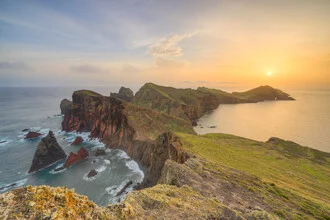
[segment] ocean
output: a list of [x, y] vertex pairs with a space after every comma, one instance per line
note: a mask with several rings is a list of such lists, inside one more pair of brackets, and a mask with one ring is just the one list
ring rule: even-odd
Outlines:
[[[133, 181], [133, 184], [128, 187], [127, 191], [133, 190], [131, 189], [143, 180], [144, 174], [136, 162], [130, 159], [124, 151], [118, 150], [106, 150], [106, 155], [97, 157], [94, 156], [96, 148], [104, 148], [104, 144], [95, 139], [93, 140], [88, 139], [88, 133], [79, 134], [86, 140], [83, 144], [76, 146], [70, 145], [78, 134], [72, 132], [61, 132], [61, 124], [63, 117], [59, 115], [60, 111], [59, 105], [63, 98], [71, 98], [73, 91], [81, 88], [0, 88], [0, 188], [7, 186], [11, 184], [16, 184], [14, 188], [26, 185], [39, 185], [62, 186], [70, 188], [75, 188], [76, 192], [87, 196], [96, 203], [100, 205], [106, 205], [110, 203], [115, 203], [125, 197], [125, 193], [121, 195], [117, 196], [117, 194], [125, 185], [129, 180]], [[42, 133], [43, 137], [47, 135], [49, 130], [53, 131], [57, 140], [68, 156], [71, 151], [75, 153], [82, 147], [86, 148], [90, 155], [88, 159], [78, 164], [72, 166], [61, 172], [55, 172], [54, 169], [62, 165], [65, 161], [61, 161], [47, 168], [33, 174], [26, 174], [31, 164], [35, 150], [42, 137], [37, 139], [29, 140], [24, 139], [26, 132], [21, 131], [26, 128]], [[119, 91], [119, 87], [103, 87], [87, 88], [105, 95]], [[94, 168], [99, 173], [92, 179], [87, 178], [87, 173]], [[0, 191], [2, 193], [13, 188], [5, 188]]]
[[239, 104], [225, 104], [221, 105], [216, 109], [206, 114], [198, 120], [198, 126], [194, 128], [198, 134], [215, 133], [226, 133], [261, 141], [266, 141], [271, 137], [277, 137], [295, 142], [303, 146], [306, 146], [326, 152], [330, 152], [330, 90], [297, 90], [291, 91], [287, 91], [297, 101], [269, 101], [257, 103]]
[[[125, 195], [115, 196], [130, 179], [135, 183], [126, 190], [131, 191], [133, 186], [141, 182], [144, 176], [142, 170], [136, 162], [132, 160], [122, 150], [107, 150], [106, 156], [94, 157], [95, 150], [105, 146], [97, 140], [88, 139], [88, 133], [78, 134], [84, 137], [85, 141], [80, 147], [70, 145], [77, 135], [75, 132], [65, 132], [61, 131], [62, 116], [60, 116], [60, 103], [63, 98], [71, 98], [73, 91], [80, 89], [90, 89], [105, 95], [119, 91], [119, 86], [108, 87], [54, 88], [21, 88], [17, 87], [5, 88], [0, 88], [0, 188], [16, 183], [13, 188], [28, 185], [38, 185], [63, 186], [74, 188], [76, 192], [87, 196], [96, 203], [100, 205], [105, 205], [116, 202], [124, 198]], [[262, 141], [274, 136], [294, 141], [302, 145], [325, 151], [330, 152], [330, 91], [288, 91], [297, 101], [288, 101], [266, 102], [249, 104], [223, 105], [199, 119], [198, 126], [194, 128], [198, 134], [221, 132], [232, 134]], [[65, 162], [63, 160], [47, 168], [33, 174], [26, 174], [31, 164], [36, 147], [41, 138], [30, 140], [23, 140], [26, 133], [21, 131], [26, 128], [40, 132], [46, 137], [50, 129], [54, 132], [58, 142], [67, 154], [78, 151], [81, 146], [86, 148], [90, 155], [88, 159], [67, 169], [57, 173], [53, 170]], [[96, 169], [99, 173], [95, 178], [91, 179], [86, 178], [87, 173], [92, 169]], [[12, 188], [5, 188], [0, 191], [2, 193]], [[132, 87], [135, 92], [140, 87]]]

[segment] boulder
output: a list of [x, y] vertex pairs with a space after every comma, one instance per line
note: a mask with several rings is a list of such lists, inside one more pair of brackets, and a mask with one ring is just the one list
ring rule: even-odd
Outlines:
[[31, 132], [28, 132], [24, 139], [31, 139], [36, 138], [42, 135], [41, 133], [35, 132], [29, 131]]
[[38, 145], [35, 153], [33, 159], [31, 166], [28, 172], [30, 173], [33, 172], [37, 171], [50, 165], [56, 162], [65, 158], [66, 158], [66, 155], [64, 151], [59, 144], [58, 144], [53, 132], [49, 131], [48, 135], [42, 139]]
[[76, 154], [72, 152], [70, 152], [69, 156], [66, 161], [64, 165], [64, 167], [68, 167], [87, 158], [89, 155], [86, 149], [82, 147], [81, 147], [79, 151], [76, 153], [78, 154]]
[[94, 169], [93, 169], [88, 173], [87, 177], [90, 178], [96, 176], [98, 172]]
[[60, 104], [61, 114], [64, 115], [67, 111], [71, 110], [72, 106], [72, 102], [67, 99], [63, 99]]
[[82, 137], [81, 136], [77, 136], [74, 141], [73, 141], [71, 145], [76, 145], [80, 144], [84, 141]]
[[104, 149], [102, 149], [98, 148], [95, 153], [95, 156], [99, 156], [104, 155], [106, 154]]
[[131, 181], [128, 181], [125, 185], [116, 195], [117, 196], [121, 195], [124, 191], [125, 192], [126, 189], [132, 184], [134, 183], [130, 180]]
[[132, 90], [128, 88], [122, 87], [121, 87], [119, 91], [119, 93], [110, 93], [110, 97], [118, 98], [119, 99], [129, 102], [131, 101], [134, 95]]

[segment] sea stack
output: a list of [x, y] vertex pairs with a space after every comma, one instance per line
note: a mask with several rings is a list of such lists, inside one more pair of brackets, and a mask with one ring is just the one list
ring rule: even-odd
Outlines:
[[59, 144], [58, 144], [53, 132], [49, 131], [48, 135], [42, 139], [38, 145], [35, 153], [33, 159], [31, 166], [28, 172], [30, 173], [33, 172], [37, 171], [50, 165], [58, 161], [66, 158], [66, 155], [64, 151]]
[[61, 114], [63, 115], [69, 110], [72, 108], [72, 103], [71, 101], [67, 99], [63, 99], [60, 104]]
[[119, 93], [111, 93], [110, 96], [111, 97], [117, 98], [125, 101], [130, 102], [133, 98], [134, 95], [132, 90], [129, 88], [121, 87], [119, 91]]
[[66, 161], [64, 165], [64, 167], [68, 167], [87, 158], [89, 155], [86, 149], [82, 147], [81, 147], [79, 151], [76, 153], [78, 154], [76, 154], [72, 152], [70, 152], [70, 154]]

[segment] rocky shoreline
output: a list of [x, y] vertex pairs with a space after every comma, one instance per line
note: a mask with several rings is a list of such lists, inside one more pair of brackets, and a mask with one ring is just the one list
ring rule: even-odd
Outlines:
[[[128, 89], [124, 88], [117, 94], [113, 94], [109, 97], [87, 90], [74, 91], [71, 102], [67, 100], [62, 101], [61, 110], [64, 114], [62, 125], [64, 131], [90, 132], [90, 137], [102, 139], [107, 148], [116, 148], [124, 150], [129, 156], [145, 168], [145, 179], [138, 189], [128, 194], [126, 199], [120, 203], [102, 208], [80, 196], [64, 188], [54, 188], [45, 186], [16, 189], [0, 196], [0, 217], [15, 216], [20, 215], [26, 218], [41, 216], [49, 218], [63, 217], [72, 218], [79, 216], [84, 219], [94, 218], [105, 219], [139, 219], [152, 218], [185, 219], [293, 219], [297, 217], [325, 219], [330, 215], [330, 208], [318, 209], [318, 203], [304, 197], [305, 191], [299, 191], [279, 182], [275, 183], [266, 178], [262, 178], [248, 172], [253, 165], [245, 155], [255, 150], [255, 163], [261, 157], [271, 158], [279, 163], [300, 164], [303, 159], [306, 164], [314, 162], [318, 166], [330, 167], [330, 154], [314, 150], [277, 138], [272, 138], [266, 143], [258, 142], [228, 135], [216, 134], [197, 136], [192, 127], [193, 122], [207, 112], [225, 103], [240, 103], [266, 101], [293, 100], [288, 94], [265, 85], [243, 93], [227, 93], [219, 90], [200, 88], [196, 90], [165, 87], [147, 83], [133, 97]], [[248, 167], [231, 168], [232, 164], [240, 164], [238, 160], [232, 163], [231, 156], [247, 161]], [[80, 207], [87, 202], [90, 208], [82, 211], [79, 215], [73, 205]], [[217, 159], [223, 154], [226, 163], [217, 163]], [[118, 193], [123, 193], [132, 182], [128, 182]], [[15, 210], [10, 208], [8, 204], [20, 206]], [[91, 170], [90, 177], [97, 175], [96, 171]], [[58, 206], [62, 207], [54, 212], [50, 210]], [[264, 166], [271, 166], [266, 159]], [[60, 201], [56, 200], [59, 195], [62, 199]], [[222, 148], [228, 144], [229, 148]], [[247, 152], [241, 155], [240, 151]], [[47, 195], [39, 192], [47, 192]], [[87, 155], [83, 154], [82, 159]]]

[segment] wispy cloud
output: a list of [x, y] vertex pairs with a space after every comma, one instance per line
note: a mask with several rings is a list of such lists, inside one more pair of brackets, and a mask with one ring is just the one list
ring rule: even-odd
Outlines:
[[160, 39], [158, 42], [153, 45], [151, 45], [148, 49], [147, 53], [151, 55], [154, 59], [154, 65], [157, 67], [168, 69], [176, 69], [181, 68], [187, 66], [188, 62], [187, 61], [183, 61], [175, 60], [175, 58], [180, 57], [183, 55], [183, 50], [179, 43], [186, 39], [192, 38], [191, 37], [195, 34], [185, 34], [181, 35], [174, 35], [164, 38]]
[[84, 65], [73, 66], [69, 69], [72, 71], [78, 73], [82, 73], [86, 74], [91, 73], [106, 73], [108, 72], [104, 69], [100, 67], [94, 65], [86, 64], [82, 64]]
[[0, 71], [1, 69], [6, 70], [30, 70], [33, 69], [24, 62], [0, 62]]
[[168, 58], [182, 56], [183, 52], [182, 54], [183, 49], [179, 45], [180, 42], [193, 36], [193, 34], [186, 34], [182, 35], [173, 35], [169, 37], [165, 38], [162, 39], [155, 44], [149, 47], [148, 49], [148, 53], [154, 57], [161, 57]]

